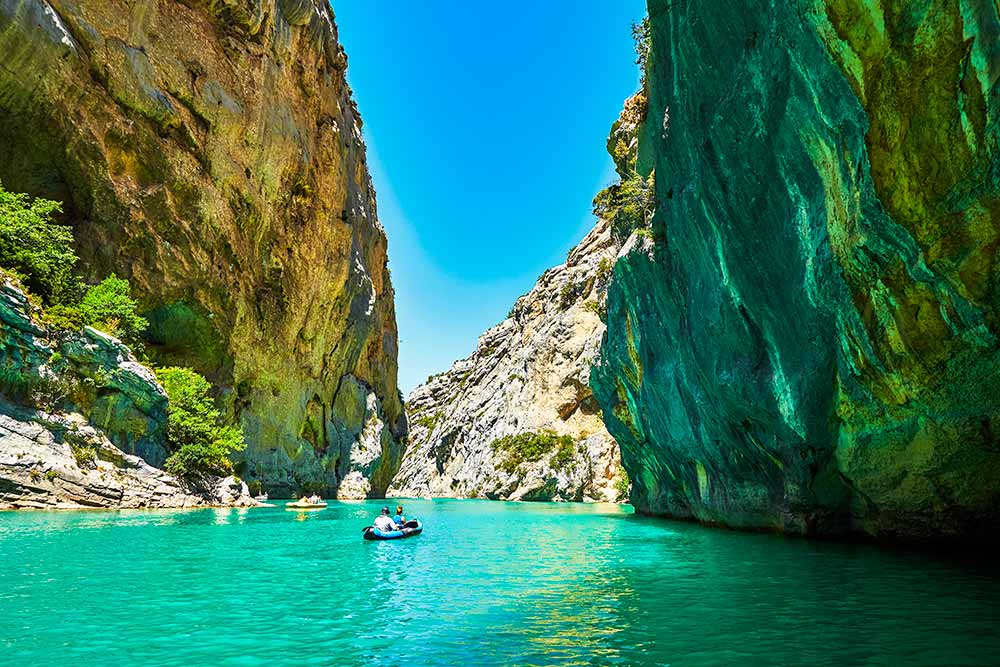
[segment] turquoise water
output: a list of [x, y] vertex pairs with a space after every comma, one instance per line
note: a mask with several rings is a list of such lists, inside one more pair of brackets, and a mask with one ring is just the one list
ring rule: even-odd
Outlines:
[[615, 506], [454, 501], [407, 501], [408, 514], [424, 519], [425, 534], [398, 542], [364, 542], [360, 530], [374, 515], [380, 503], [333, 503], [326, 511], [300, 514], [282, 509], [51, 513], [0, 513], [0, 665], [56, 665], [299, 666], [398, 665], [919, 665], [1000, 664], [999, 585], [992, 562], [733, 532], [634, 516]]

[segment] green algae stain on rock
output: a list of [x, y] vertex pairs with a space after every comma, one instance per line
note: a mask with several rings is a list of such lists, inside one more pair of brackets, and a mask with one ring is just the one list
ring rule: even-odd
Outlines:
[[[653, 156], [657, 198], [652, 253], [628, 243], [616, 266], [608, 300], [608, 330], [592, 380], [611, 433], [619, 440], [638, 509], [745, 527], [767, 527], [805, 533], [863, 532], [880, 537], [985, 539], [1000, 521], [1000, 451], [995, 427], [1000, 411], [994, 385], [1000, 366], [996, 253], [1000, 231], [998, 188], [998, 11], [995, 3], [889, 3], [774, 1], [763, 7], [742, 2], [701, 8], [651, 0], [652, 51], [647, 71], [648, 117], [638, 154]], [[712, 493], [703, 492], [710, 471]]]
[[149, 342], [149, 352], [152, 356], [169, 359], [171, 363], [199, 369], [206, 377], [220, 379], [231, 375], [231, 367], [227, 369], [227, 353], [224, 337], [218, 331], [212, 314], [182, 301], [176, 301], [149, 311], [144, 315], [149, 322], [146, 336]]

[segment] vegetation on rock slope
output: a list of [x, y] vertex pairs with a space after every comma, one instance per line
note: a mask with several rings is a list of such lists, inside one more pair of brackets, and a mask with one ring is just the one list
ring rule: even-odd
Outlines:
[[571, 462], [576, 450], [576, 441], [568, 435], [558, 435], [549, 429], [536, 432], [524, 432], [495, 439], [490, 444], [490, 448], [502, 456], [498, 466], [509, 474], [513, 474], [522, 464], [538, 462], [544, 457], [551, 455], [551, 462], [555, 468], [563, 468]]
[[[96, 285], [88, 287], [72, 271], [77, 262], [71, 228], [55, 223], [52, 216], [61, 210], [61, 203], [8, 192], [0, 184], [0, 270], [42, 295], [45, 306], [38, 314], [44, 324], [57, 330], [74, 331], [90, 326], [121, 338], [132, 346], [141, 345], [140, 337], [148, 322], [138, 314], [138, 303], [132, 299], [129, 282], [112, 274]], [[240, 428], [225, 423], [210, 394], [211, 386], [202, 376], [187, 368], [165, 368], [156, 373], [168, 395], [166, 447], [170, 454], [164, 464], [169, 473], [186, 478], [202, 473], [223, 475], [232, 471], [231, 455], [246, 447]], [[62, 362], [62, 354], [56, 351], [47, 360], [45, 373], [20, 368], [20, 360], [11, 355], [0, 368], [0, 392], [13, 399], [50, 410], [59, 409], [64, 404], [93, 403], [98, 397], [86, 398], [87, 389], [69, 366]], [[114, 381], [99, 369], [93, 377], [84, 379], [97, 391]], [[93, 459], [90, 447], [73, 451], [80, 461]]]
[[171, 453], [166, 460], [165, 469], [172, 474], [181, 477], [191, 476], [197, 473], [226, 474], [232, 471], [231, 455], [245, 448], [243, 433], [238, 427], [226, 424], [210, 395], [211, 385], [201, 376], [190, 369], [174, 367], [156, 369], [156, 376], [169, 397], [167, 413], [167, 446]]

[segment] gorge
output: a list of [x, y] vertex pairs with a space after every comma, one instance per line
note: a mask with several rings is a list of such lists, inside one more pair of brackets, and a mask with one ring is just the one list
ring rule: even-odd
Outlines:
[[[643, 88], [627, 101], [607, 140], [617, 179], [595, 199], [596, 224], [563, 263], [546, 271], [503, 321], [483, 334], [474, 353], [415, 389], [405, 403], [397, 385], [399, 347], [388, 251], [333, 10], [323, 0], [254, 0], [244, 3], [7, 0], [0, 3], [0, 181], [7, 190], [63, 201], [62, 222], [72, 225], [83, 278], [91, 284], [112, 273], [128, 278], [148, 325], [144, 335], [146, 365], [191, 367], [211, 382], [224, 415], [242, 428], [247, 449], [234, 455], [240, 477], [277, 497], [313, 491], [341, 499], [416, 496], [623, 501], [626, 490], [636, 511], [738, 528], [891, 541], [994, 542], [1000, 519], [1000, 275], [1000, 10], [992, 0], [872, 3], [850, 0], [779, 0], [717, 4], [651, 0], [639, 37]], [[163, 464], [162, 433], [143, 431], [163, 401], [113, 432], [85, 405], [70, 406], [100, 441], [155, 467]], [[25, 331], [55, 351], [61, 344], [24, 306], [1, 320], [3, 368], [41, 377], [52, 364], [26, 356]], [[7, 388], [2, 415], [45, 426], [36, 406]], [[0, 454], [14, 452], [10, 430], [0, 433]], [[12, 282], [3, 294], [21, 304]]]

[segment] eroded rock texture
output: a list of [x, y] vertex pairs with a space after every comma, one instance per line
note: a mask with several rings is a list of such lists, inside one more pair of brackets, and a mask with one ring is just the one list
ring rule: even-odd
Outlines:
[[184, 482], [159, 469], [166, 455], [165, 440], [167, 397], [150, 370], [138, 363], [121, 341], [89, 328], [80, 333], [54, 332], [42, 326], [25, 294], [0, 276], [0, 391], [0, 508], [151, 507], [182, 507], [212, 505], [255, 505], [244, 482], [231, 478], [222, 479], [206, 476], [198, 481]]
[[608, 299], [609, 327], [592, 380], [634, 485], [632, 500], [642, 510], [744, 527], [764, 527], [809, 534], [863, 533], [888, 539], [993, 539], [1000, 522], [1000, 272], [996, 257], [1000, 234], [1000, 17], [992, 0], [869, 3], [853, 0], [706, 3], [651, 0], [652, 50], [648, 72], [649, 111], [641, 144], [641, 164], [655, 169], [657, 202], [652, 239], [633, 236], [618, 259]]
[[[406, 430], [396, 383], [397, 337], [384, 233], [377, 219], [357, 111], [344, 75], [346, 61], [328, 5], [320, 0], [252, 0], [248, 2], [178, 2], [170, 0], [2, 0], [0, 8], [0, 179], [8, 189], [63, 200], [89, 277], [96, 280], [114, 271], [129, 278], [150, 320], [150, 351], [157, 362], [192, 366], [219, 385], [248, 436], [245, 475], [278, 494], [309, 488], [331, 494], [349, 473], [364, 469], [371, 495], [381, 494], [402, 453], [397, 437]], [[382, 425], [377, 456], [359, 468], [351, 463], [351, 451], [372, 419]]]
[[[624, 492], [617, 445], [604, 428], [597, 403], [589, 387], [589, 370], [605, 328], [599, 316], [616, 248], [608, 222], [602, 220], [568, 256], [566, 262], [545, 272], [530, 292], [517, 300], [508, 318], [482, 335], [475, 353], [414, 390], [407, 402], [411, 436], [403, 463], [389, 490], [390, 495], [416, 496], [475, 497], [521, 500], [583, 500], [618, 501]], [[490, 446], [501, 436], [545, 430], [573, 438], [572, 458], [561, 461], [554, 449], [535, 461], [526, 461], [512, 470], [504, 470], [505, 453]]]

